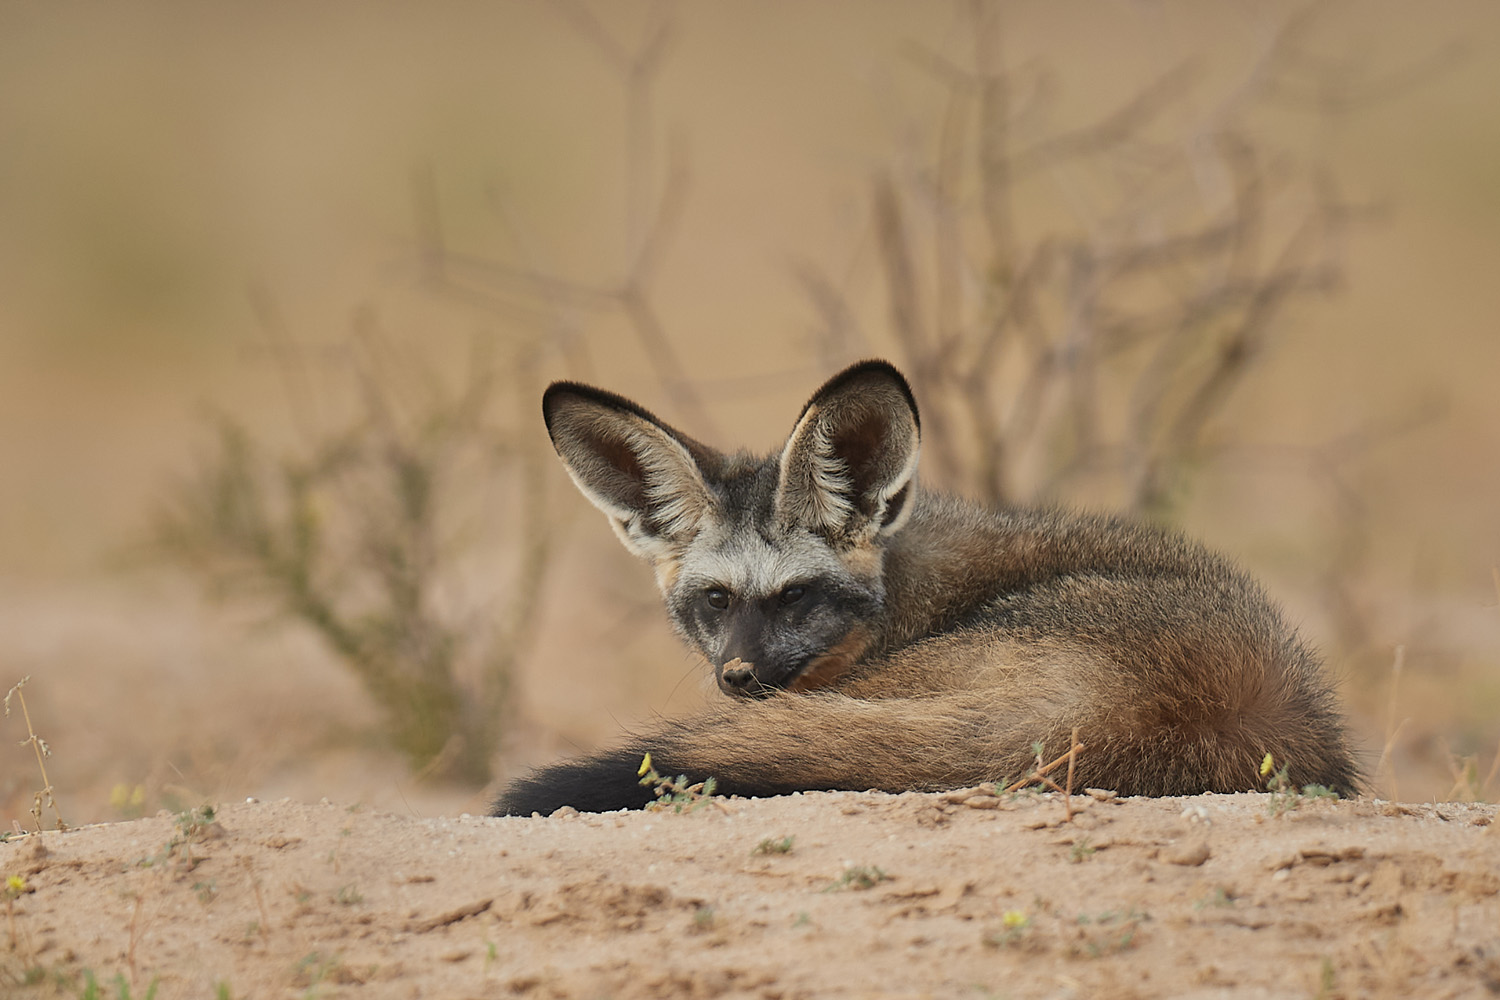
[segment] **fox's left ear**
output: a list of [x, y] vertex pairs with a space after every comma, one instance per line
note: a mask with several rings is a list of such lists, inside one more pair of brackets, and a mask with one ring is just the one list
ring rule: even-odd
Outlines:
[[781, 455], [775, 510], [783, 523], [805, 527], [837, 545], [852, 545], [892, 534], [900, 528], [910, 512], [919, 448], [919, 419], [915, 400], [906, 379], [892, 366], [884, 361], [867, 361], [844, 370], [819, 389], [805, 407]]

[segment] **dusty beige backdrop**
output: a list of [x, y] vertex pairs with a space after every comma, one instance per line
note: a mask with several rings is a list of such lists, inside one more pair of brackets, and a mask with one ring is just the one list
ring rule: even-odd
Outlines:
[[[450, 247], [594, 284], [617, 280], [633, 236], [627, 99], [606, 47], [557, 7], [541, 4], [30, 5], [3, 3], [0, 26], [0, 688], [31, 674], [26, 691], [65, 818], [74, 824], [203, 800], [288, 794], [433, 814], [480, 810], [484, 792], [416, 778], [379, 737], [380, 718], [353, 680], [312, 638], [250, 604], [206, 602], [195, 579], [143, 551], [151, 507], [207, 440], [206, 408], [222, 407], [274, 442], [296, 442], [284, 367], [275, 364], [252, 300], [273, 303], [299, 372], [332, 421], [344, 403], [339, 357], [362, 308], [392, 341], [453, 372], [474, 337], [513, 342], [515, 317], [484, 302], [434, 293], [421, 282], [422, 202], [435, 191]], [[1369, 631], [1360, 650], [1342, 648], [1324, 596], [1343, 516], [1296, 461], [1244, 463], [1206, 478], [1182, 513], [1185, 525], [1250, 565], [1331, 653], [1373, 767], [1389, 740], [1393, 765], [1374, 790], [1407, 799], [1461, 796], [1453, 768], [1472, 755], [1481, 785], [1500, 746], [1500, 408], [1498, 404], [1500, 275], [1500, 16], [1489, 3], [1329, 5], [1308, 29], [1311, 47], [1381, 85], [1357, 111], [1313, 128], [1304, 114], [1267, 113], [1259, 125], [1336, 172], [1349, 194], [1381, 209], [1347, 240], [1345, 287], [1324, 302], [1301, 306], [1222, 419], [1241, 439], [1295, 450], [1417, 413], [1429, 419], [1356, 450], [1344, 474], [1367, 519], [1369, 545], [1344, 580]], [[686, 163], [680, 220], [657, 265], [653, 298], [682, 367], [705, 398], [712, 428], [673, 404], [628, 327], [612, 314], [570, 321], [588, 354], [544, 353], [536, 376], [597, 379], [720, 443], [772, 447], [824, 370], [810, 341], [818, 320], [794, 274], [807, 261], [836, 277], [877, 350], [886, 318], [868, 221], [871, 177], [881, 166], [926, 155], [941, 94], [910, 53], [964, 51], [964, 16], [941, 3], [741, 4], [679, 6], [651, 101], [643, 175], [653, 192]], [[672, 640], [648, 582], [555, 468], [548, 483], [563, 534], [544, 588], [542, 638], [523, 663], [516, 724], [499, 773], [599, 741], [644, 712], [682, 712], [706, 694], [690, 657]], [[1084, 121], [1187, 58], [1209, 86], [1248, 70], [1289, 11], [1226, 3], [1036, 4], [1006, 7], [1007, 63], [1049, 68], [1060, 85], [1059, 121]], [[0, 819], [26, 821], [37, 781], [17, 717], [3, 720]], [[624, 44], [641, 37], [656, 8], [611, 6], [600, 24]], [[1405, 669], [1393, 703], [1389, 665], [1400, 646]]]

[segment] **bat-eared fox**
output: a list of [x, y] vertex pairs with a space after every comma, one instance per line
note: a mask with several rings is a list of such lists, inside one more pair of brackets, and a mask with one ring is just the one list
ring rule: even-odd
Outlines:
[[654, 723], [608, 749], [540, 768], [510, 785], [494, 805], [497, 816], [642, 807], [655, 797], [636, 777], [646, 752], [662, 775], [715, 780], [720, 793], [763, 797], [803, 790], [941, 790], [1024, 776], [1043, 757], [1067, 753], [1075, 726], [1080, 734], [1073, 785], [1150, 796], [1262, 789], [1261, 762], [1269, 752], [1294, 785], [1317, 784], [1351, 795], [1360, 783], [1340, 714], [1317, 659], [1253, 581], [1223, 558], [1167, 530], [1112, 518], [1047, 509], [990, 509], [919, 490], [915, 477], [919, 445], [919, 413], [907, 380], [888, 363], [856, 363], [827, 382], [803, 408], [783, 449], [767, 457], [721, 453], [668, 426], [645, 409], [613, 393], [571, 382], [555, 382], [542, 398], [545, 421], [555, 448], [580, 491], [606, 514], [625, 547], [650, 563], [677, 632], [710, 662], [723, 697], [698, 716]]

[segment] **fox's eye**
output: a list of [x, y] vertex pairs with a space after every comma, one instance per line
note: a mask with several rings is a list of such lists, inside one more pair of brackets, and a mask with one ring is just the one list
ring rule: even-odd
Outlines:
[[711, 588], [705, 591], [706, 599], [710, 607], [716, 610], [725, 610], [729, 607], [730, 597], [728, 591], [718, 588]]
[[802, 599], [805, 595], [807, 590], [805, 586], [798, 585], [789, 587], [782, 591], [779, 598], [782, 605], [791, 605], [796, 603]]

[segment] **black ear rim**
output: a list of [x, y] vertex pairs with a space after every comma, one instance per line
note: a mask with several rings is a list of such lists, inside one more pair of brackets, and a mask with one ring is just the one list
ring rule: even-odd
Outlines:
[[652, 412], [626, 398], [615, 393], [579, 382], [560, 380], [550, 384], [542, 395], [542, 413], [549, 435], [553, 435], [554, 414], [561, 397], [571, 395], [618, 410], [627, 412], [676, 433]]
[[920, 432], [920, 414], [915, 396], [907, 379], [893, 364], [882, 359], [869, 359], [853, 364], [831, 377], [810, 398], [797, 417], [798, 423], [817, 402], [828, 394], [841, 390], [848, 383], [870, 375], [878, 374], [896, 386], [904, 397], [911, 411], [914, 423]]
[[557, 440], [554, 424], [556, 410], [562, 397], [569, 395], [638, 417], [657, 427], [684, 446], [701, 467], [711, 464], [717, 456], [717, 452], [659, 418], [651, 411], [627, 398], [613, 392], [583, 383], [560, 379], [550, 384], [542, 395], [542, 415], [550, 438], [556, 448]]

